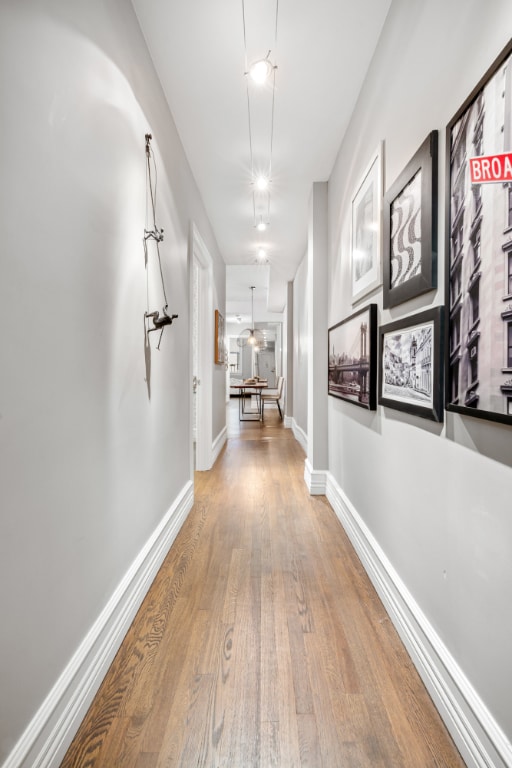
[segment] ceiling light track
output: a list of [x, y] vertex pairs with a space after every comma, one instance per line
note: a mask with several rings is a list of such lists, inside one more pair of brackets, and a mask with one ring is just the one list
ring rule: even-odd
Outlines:
[[[275, 108], [276, 77], [277, 65], [269, 59], [273, 49], [269, 49], [265, 57], [254, 62], [249, 67], [248, 58], [247, 33], [245, 6], [245, 0], [242, 0], [243, 35], [244, 43], [245, 68], [248, 127], [250, 162], [253, 205], [253, 227], [262, 232], [270, 223], [271, 199], [270, 185], [272, 180], [272, 167], [274, 132]], [[270, 81], [272, 93], [269, 143], [268, 174], [256, 173], [254, 163], [253, 140], [253, 125], [251, 111], [250, 79], [255, 85], [262, 85]], [[279, 13], [279, 0], [276, 0], [274, 39], [274, 51], [276, 51]], [[257, 205], [258, 199], [266, 194], [266, 216], [262, 211], [262, 207]]]

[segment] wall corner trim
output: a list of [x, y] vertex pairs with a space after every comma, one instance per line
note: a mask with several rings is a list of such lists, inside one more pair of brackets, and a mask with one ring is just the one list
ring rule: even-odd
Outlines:
[[435, 704], [447, 728], [469, 768], [506, 768], [512, 765], [512, 746], [496, 721], [436, 632], [394, 569], [376, 540], [331, 473], [326, 472], [326, 495], [357, 553]]
[[327, 472], [324, 470], [314, 470], [309, 459], [306, 458], [305, 463], [304, 478], [309, 491], [310, 495], [326, 495], [327, 481]]
[[221, 452], [227, 440], [227, 426], [224, 427], [218, 435], [213, 442], [212, 447], [212, 468], [215, 463]]
[[173, 542], [193, 505], [194, 499], [194, 490], [192, 482], [188, 482], [142, 548], [102, 611], [4, 763], [2, 768], [58, 768], [135, 616]]
[[293, 432], [295, 438], [299, 443], [303, 449], [306, 454], [308, 449], [308, 438], [306, 433], [299, 427], [294, 418], [291, 418], [290, 425]]

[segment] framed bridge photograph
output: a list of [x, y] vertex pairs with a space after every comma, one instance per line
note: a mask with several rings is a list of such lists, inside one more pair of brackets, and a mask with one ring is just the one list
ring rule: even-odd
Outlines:
[[328, 394], [347, 401], [369, 410], [376, 410], [377, 354], [377, 304], [370, 304], [328, 329]]
[[379, 404], [420, 416], [438, 422], [443, 421], [442, 330], [443, 307], [435, 307], [401, 319], [380, 327], [379, 392]]

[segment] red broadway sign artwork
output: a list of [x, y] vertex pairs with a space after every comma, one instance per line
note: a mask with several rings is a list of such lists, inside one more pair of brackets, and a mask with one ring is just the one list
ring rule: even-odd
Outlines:
[[501, 182], [512, 182], [512, 152], [494, 155], [475, 157], [469, 159], [471, 179], [472, 184], [492, 183]]

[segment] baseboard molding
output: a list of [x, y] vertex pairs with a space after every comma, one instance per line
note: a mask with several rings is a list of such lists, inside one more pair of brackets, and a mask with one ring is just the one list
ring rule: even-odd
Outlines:
[[291, 427], [295, 438], [299, 443], [303, 449], [306, 454], [308, 449], [308, 440], [307, 435], [297, 424], [293, 417], [291, 420]]
[[215, 463], [219, 455], [227, 440], [227, 426], [224, 427], [214, 441], [212, 447], [212, 468]]
[[324, 470], [314, 470], [308, 458], [305, 459], [304, 478], [309, 491], [310, 495], [326, 495], [327, 485], [327, 472]]
[[412, 659], [458, 749], [469, 768], [510, 768], [512, 764], [512, 745], [431, 625], [401, 580], [370, 531], [331, 474], [326, 472], [327, 497], [351, 541]]
[[169, 549], [193, 505], [193, 484], [189, 481], [144, 546], [69, 663], [1, 768], [58, 768], [104, 677]]

